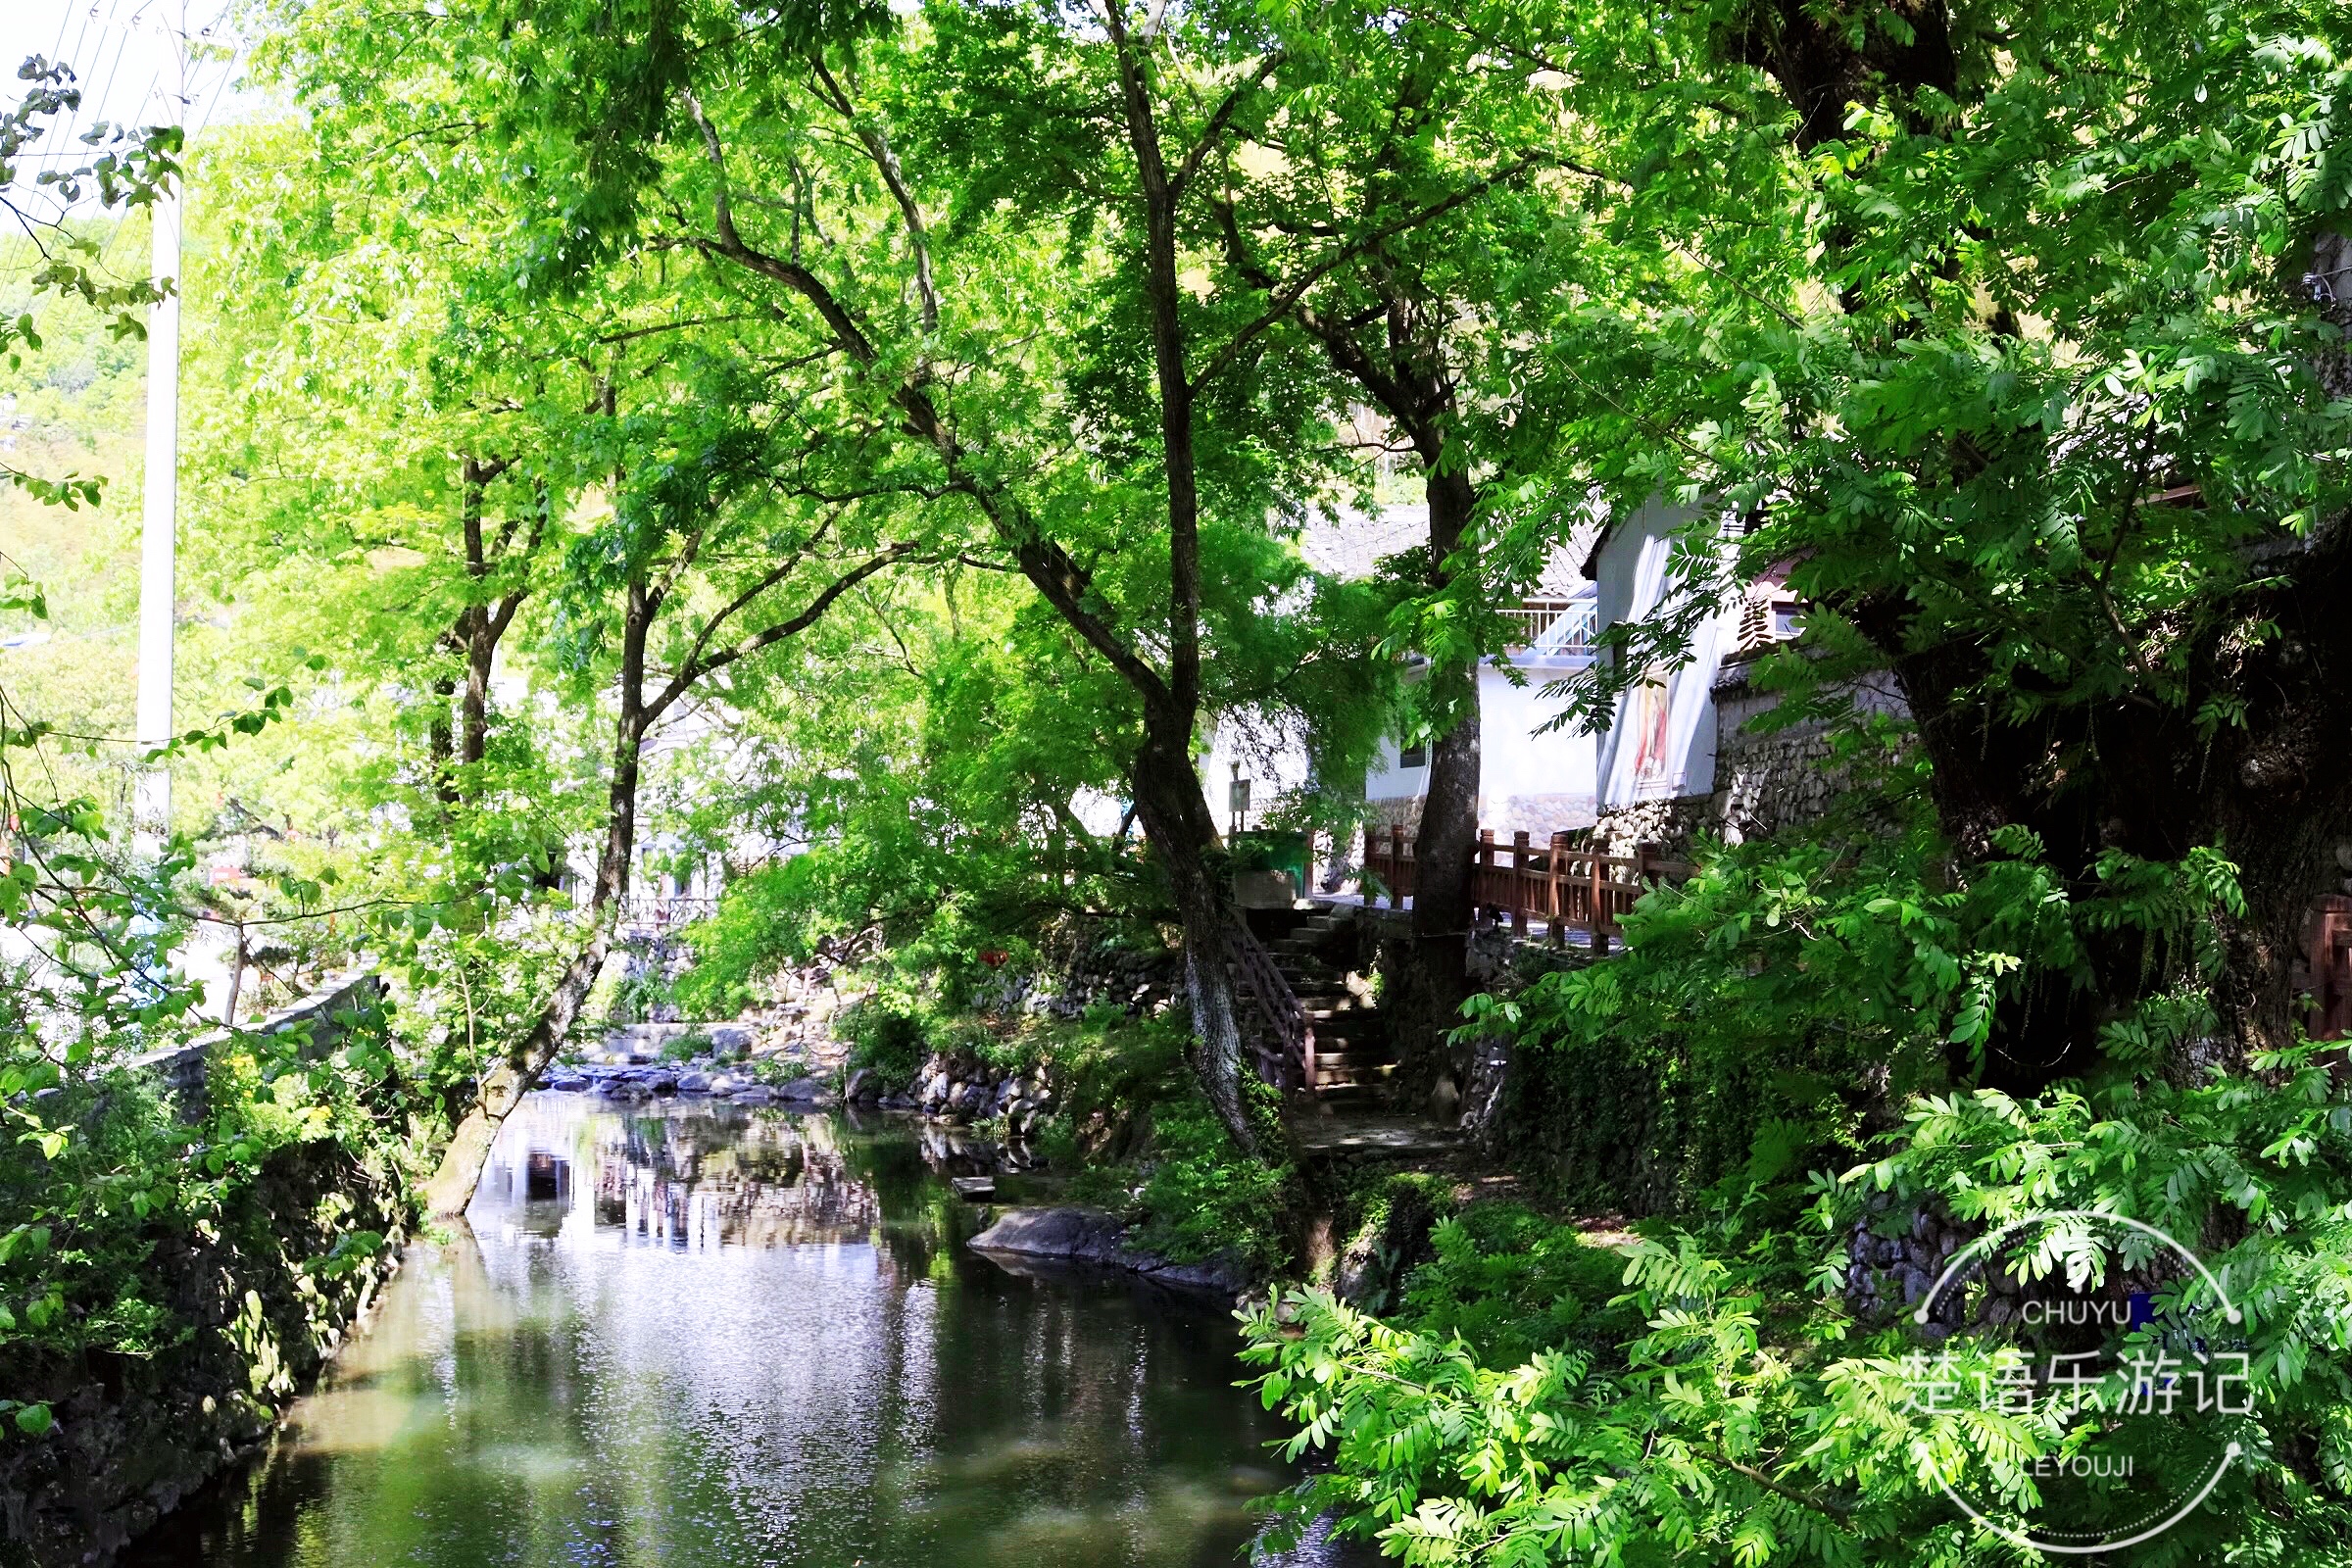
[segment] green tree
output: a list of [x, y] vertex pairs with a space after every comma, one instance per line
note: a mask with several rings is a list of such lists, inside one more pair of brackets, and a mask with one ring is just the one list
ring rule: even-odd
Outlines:
[[[1510, 635], [1496, 610], [1515, 600], [1544, 564], [1526, 545], [1583, 516], [1585, 497], [1563, 474], [1556, 430], [1580, 389], [1547, 356], [1548, 316], [1622, 295], [1635, 259], [1609, 246], [1589, 169], [1595, 132], [1568, 112], [1559, 85], [1532, 81], [1524, 57], [1446, 20], [1327, 8], [1280, 13], [1280, 37], [1237, 124], [1236, 146], [1218, 151], [1208, 204], [1221, 237], [1223, 267], [1289, 318], [1328, 360], [1347, 396], [1370, 405], [1419, 472], [1429, 519], [1425, 546], [1405, 564], [1413, 592], [1396, 616], [1392, 643], [1429, 659], [1413, 720], [1431, 735], [1428, 780], [1416, 836], [1412, 960], [1382, 1000], [1405, 1048], [1407, 1080], [1423, 1088], [1443, 1069], [1442, 1047], [1472, 988], [1466, 965], [1481, 766], [1478, 668]], [[1517, 30], [1532, 19], [1497, 8], [1481, 24]], [[1516, 524], [1521, 548], [1496, 550]]]
[[[2237, 866], [2246, 908], [2222, 914], [2229, 962], [2211, 987], [2229, 1057], [2292, 1040], [2301, 921], [2352, 821], [2341, 604], [2352, 536], [2344, 521], [2341, 241], [2347, 188], [2334, 150], [2341, 18], [2320, 7], [2023, 8], [1936, 4], [1827, 14], [1794, 7], [1714, 6], [1633, 41], [1558, 14], [1549, 62], [1618, 126], [1605, 175], [1619, 195], [1617, 222], [1679, 268], [1672, 306], [1587, 316], [1559, 342], [1598, 384], [1570, 441], [1582, 471], [1626, 508], [1661, 491], [1695, 510], [1680, 591], [1651, 625], [1626, 629], [1583, 695], [1594, 715], [1745, 578], [1777, 561], [1813, 606], [1807, 660], [1786, 672], [1818, 690], [1873, 667], [1890, 669], [1912, 713], [1958, 879], [1988, 860], [2043, 856], [2072, 890], [2093, 895], [2114, 856], [2165, 863], [2217, 848]], [[1990, 1023], [1989, 1071], [2028, 1087], [2091, 1066], [2116, 1011], [2193, 978], [2188, 955], [2106, 939], [2075, 969], [2031, 968], [2004, 985]], [[2211, 1057], [2194, 1029], [2177, 1042], [2179, 1063]], [[1736, 578], [1714, 568], [1736, 547]]]

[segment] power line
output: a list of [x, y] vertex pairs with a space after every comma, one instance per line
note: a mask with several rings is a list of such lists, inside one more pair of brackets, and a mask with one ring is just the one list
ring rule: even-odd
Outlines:
[[[115, 89], [130, 50], [131, 34], [150, 30], [168, 40], [172, 59], [160, 63], [144, 93], [115, 128], [179, 122], [189, 143], [209, 122], [235, 73], [242, 51], [231, 46], [224, 61], [198, 61], [199, 42], [212, 40], [227, 23], [232, 6], [223, 3], [203, 25], [195, 25], [189, 5], [182, 3], [177, 25], [148, 15], [157, 0], [141, 0], [127, 17], [122, 15], [122, 0], [107, 0], [103, 15], [98, 0], [85, 5], [70, 7], [61, 19], [58, 47], [64, 50], [67, 31], [78, 14], [81, 25], [74, 31], [70, 55], [98, 54], [94, 72], [75, 74], [81, 89], [79, 104], [43, 135], [50, 145], [22, 155], [24, 163], [71, 163], [89, 154], [72, 144], [84, 122], [115, 106]], [[19, 281], [36, 266], [40, 248], [33, 234], [20, 232], [0, 237], [0, 284]], [[64, 222], [73, 208], [35, 183], [20, 182], [19, 195], [38, 208], [44, 202], [54, 210], [34, 221]], [[103, 269], [110, 261], [125, 225], [117, 222], [98, 261]], [[163, 92], [167, 66], [178, 77], [172, 91]], [[220, 70], [206, 91], [205, 71], [215, 64]]]
[[[74, 62], [90, 48], [92, 23], [98, 23], [96, 52], [103, 58], [107, 34], [113, 30], [121, 0], [109, 0], [105, 22], [99, 23], [99, 0], [91, 0], [87, 7], [75, 7], [67, 14], [80, 13], [82, 24], [75, 34], [71, 59], [62, 54], [55, 60], [73, 70], [79, 94], [76, 104], [59, 121], [53, 122], [44, 135], [58, 150], [71, 155], [84, 106], [106, 100], [127, 45], [127, 37], [119, 38], [114, 62], [104, 69], [104, 83], [95, 99], [88, 86], [92, 74], [81, 70]], [[30, 272], [39, 252], [38, 242], [30, 232], [8, 236], [7, 265], [0, 267], [0, 280], [14, 281], [21, 272]], [[24, 199], [34, 206], [44, 202], [58, 209], [54, 218], [33, 220], [37, 221], [62, 221], [66, 208], [37, 183], [20, 188]], [[61, 48], [64, 27], [61, 22]]]

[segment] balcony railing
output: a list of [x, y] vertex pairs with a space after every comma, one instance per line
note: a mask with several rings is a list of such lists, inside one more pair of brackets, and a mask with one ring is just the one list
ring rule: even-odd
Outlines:
[[1565, 600], [1532, 599], [1499, 612], [1513, 628], [1509, 643], [1512, 651], [1543, 655], [1568, 655], [1591, 654], [1597, 609], [1591, 599]]

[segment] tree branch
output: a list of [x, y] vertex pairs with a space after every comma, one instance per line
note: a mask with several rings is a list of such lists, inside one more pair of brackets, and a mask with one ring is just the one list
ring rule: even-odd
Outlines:
[[906, 227], [916, 269], [916, 281], [925, 335], [936, 333], [939, 323], [939, 303], [924, 220], [898, 160], [885, 134], [858, 116], [850, 98], [819, 56], [812, 54], [810, 64], [838, 110], [865, 149], [898, 206]]
[[1206, 121], [1197, 140], [1181, 162], [1170, 181], [1171, 197], [1179, 200], [1195, 174], [1234, 117], [1250, 92], [1264, 83], [1286, 59], [1285, 52], [1278, 48], [1264, 57], [1254, 72], [1235, 84]]
[[[1013, 553], [1023, 572], [1053, 608], [1149, 701], [1167, 699], [1168, 686], [1154, 669], [1119, 640], [1109, 623], [1085, 604], [1090, 579], [1059, 545], [1046, 536], [1018, 501], [976, 479], [964, 465], [962, 448], [922, 386], [901, 379], [890, 395], [906, 418], [907, 431], [930, 446], [950, 474], [951, 488], [971, 500]], [[702, 135], [714, 175], [714, 239], [692, 238], [696, 248], [778, 283], [800, 296], [817, 315], [840, 347], [860, 368], [871, 368], [880, 357], [857, 318], [822, 279], [805, 266], [760, 252], [743, 241], [732, 220], [723, 149], [714, 127], [694, 96], [683, 99]]]
[[1190, 384], [1196, 392], [1234, 363], [1250, 342], [1292, 312], [1295, 305], [1313, 285], [1374, 246], [1465, 205], [1516, 176], [1552, 160], [1531, 152], [1491, 175], [1484, 176], [1442, 200], [1381, 225], [1339, 249], [1280, 291], [1264, 313], [1234, 335]]
[[821, 617], [837, 599], [916, 548], [909, 542], [898, 543], [872, 557], [834, 581], [798, 613], [729, 647], [685, 664], [645, 710], [644, 720], [648, 726], [698, 680], [806, 629]]

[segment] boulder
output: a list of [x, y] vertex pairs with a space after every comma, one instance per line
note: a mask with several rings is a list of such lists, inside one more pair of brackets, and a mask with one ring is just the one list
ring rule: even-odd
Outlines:
[[675, 1086], [676, 1092], [688, 1094], [706, 1094], [711, 1091], [712, 1077], [706, 1071], [688, 1071], [677, 1076]]
[[844, 1097], [847, 1102], [858, 1104], [877, 1102], [882, 1098], [879, 1084], [874, 1075], [869, 1069], [859, 1068], [851, 1074], [845, 1087]]
[[776, 1093], [784, 1100], [803, 1102], [812, 1102], [822, 1099], [825, 1094], [824, 1086], [813, 1077], [801, 1077], [784, 1084]]
[[755, 1038], [753, 1031], [747, 1027], [729, 1024], [714, 1027], [709, 1031], [714, 1054], [731, 1057], [740, 1057], [752, 1048]]
[[679, 1092], [680, 1078], [676, 1072], [663, 1070], [649, 1074], [643, 1081], [648, 1089], [655, 1095], [671, 1095]]
[[968, 1244], [977, 1251], [1012, 1257], [1048, 1258], [1119, 1267], [1165, 1285], [1232, 1296], [1250, 1288], [1250, 1276], [1239, 1258], [1229, 1253], [1197, 1263], [1177, 1263], [1127, 1245], [1127, 1227], [1114, 1213], [1075, 1204], [1048, 1207], [1007, 1209]]
[[1077, 1204], [1047, 1207], [1017, 1207], [1004, 1210], [993, 1225], [973, 1238], [969, 1245], [978, 1251], [1109, 1263], [1118, 1261], [1126, 1229], [1124, 1222], [1108, 1211]]
[[738, 1087], [733, 1091], [732, 1098], [738, 1103], [760, 1105], [770, 1103], [775, 1098], [772, 1092], [764, 1085], [751, 1084]]

